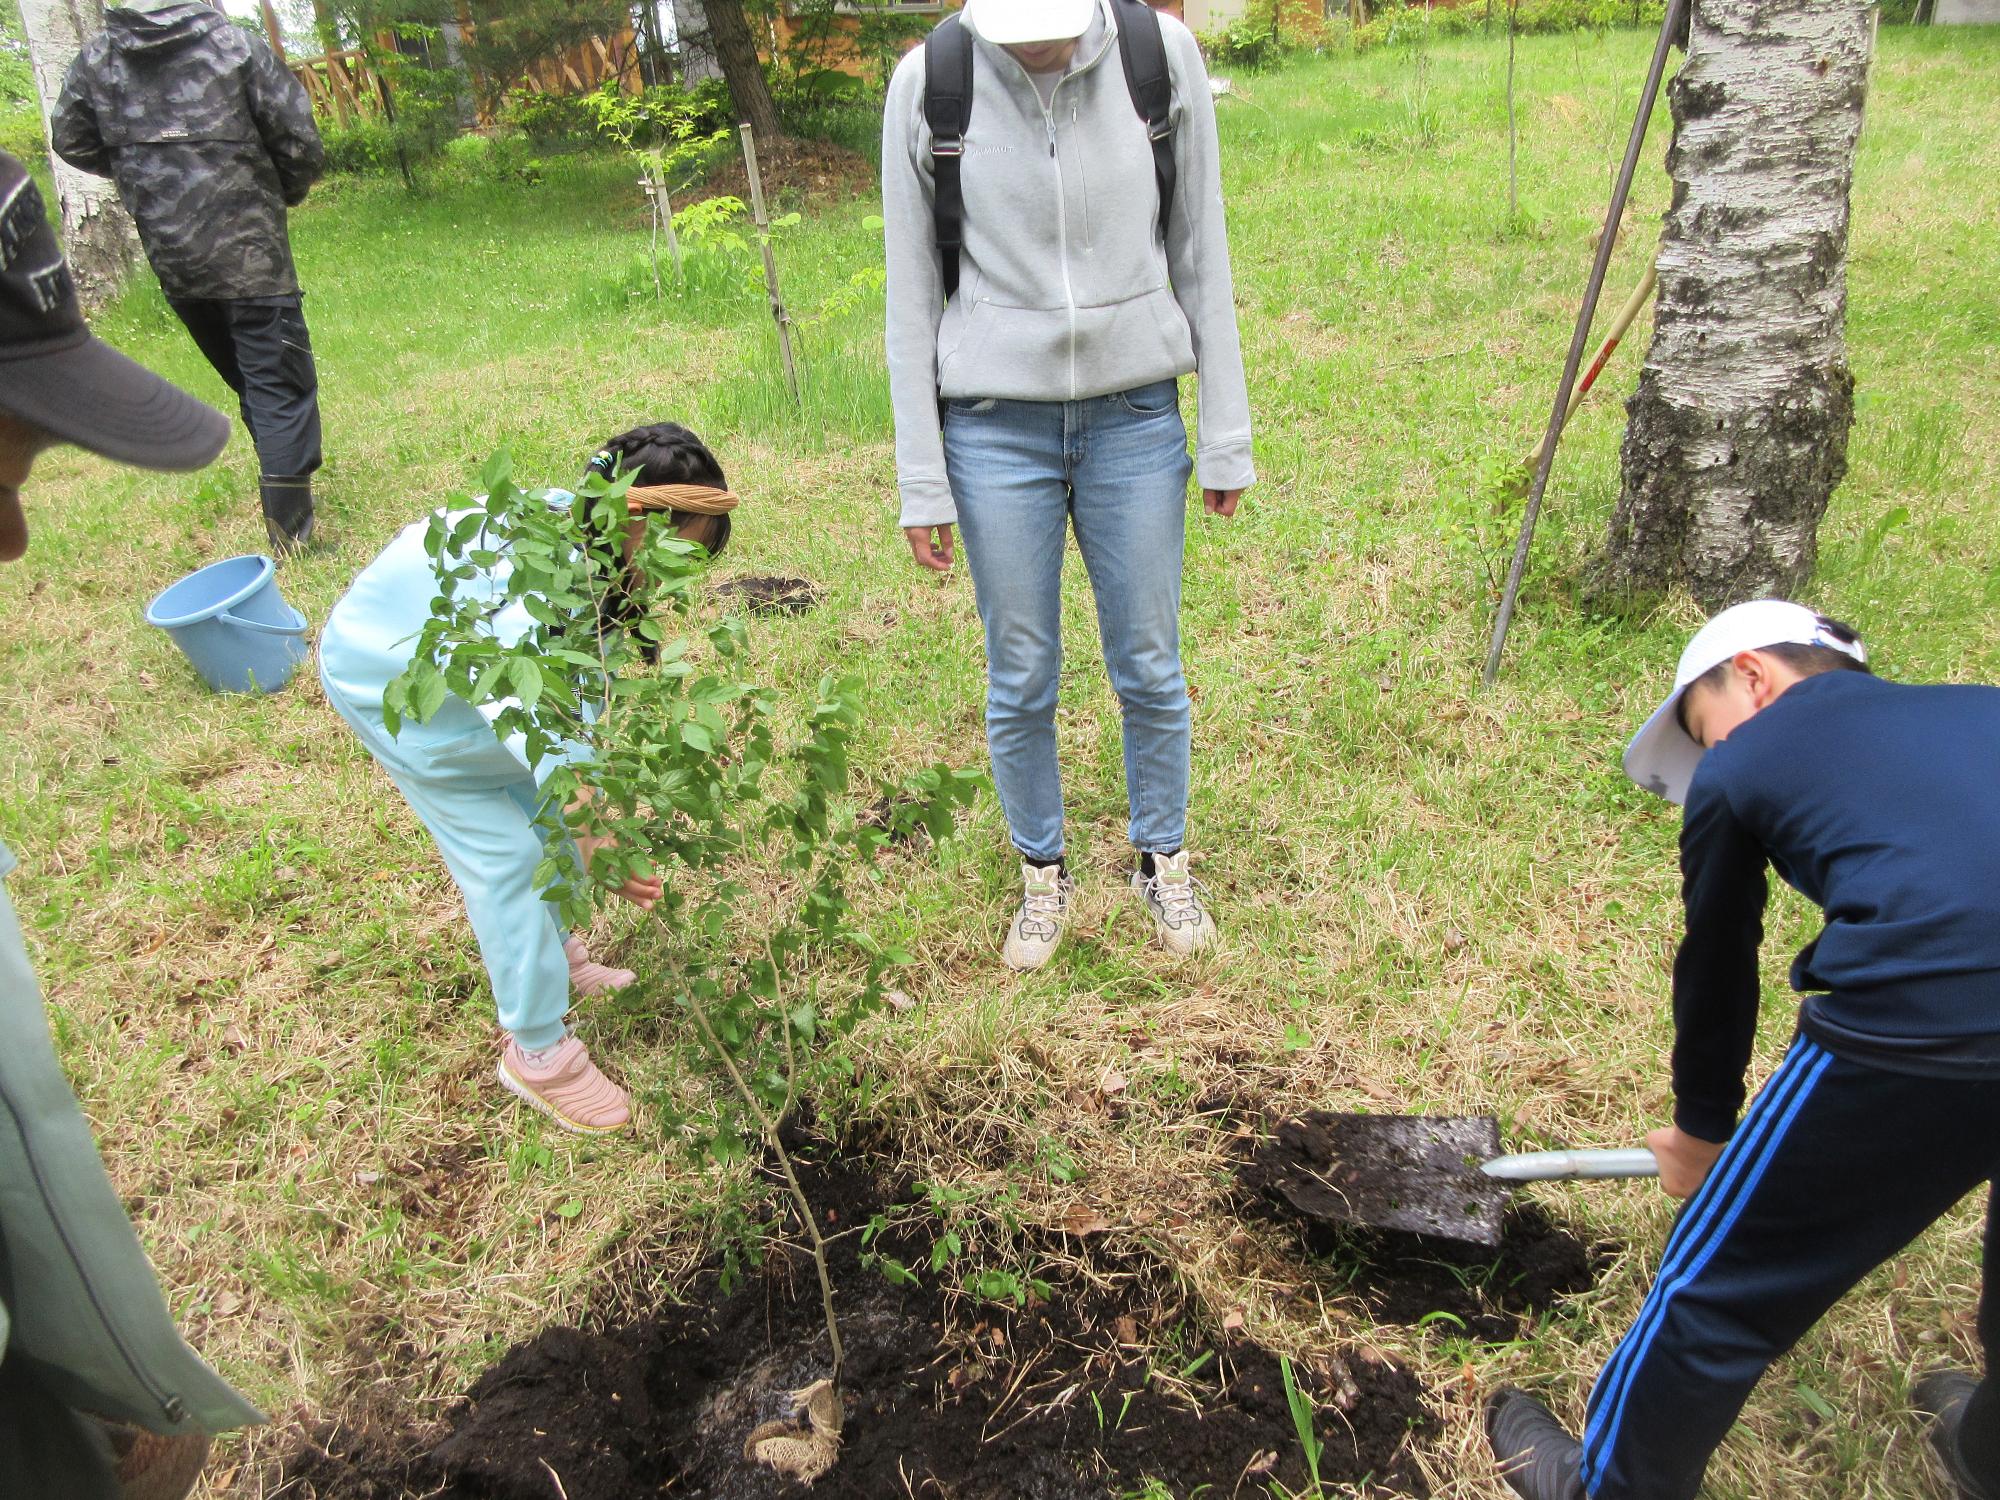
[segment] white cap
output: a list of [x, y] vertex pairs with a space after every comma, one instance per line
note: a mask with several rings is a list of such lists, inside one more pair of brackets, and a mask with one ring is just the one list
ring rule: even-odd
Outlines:
[[1623, 768], [1633, 781], [1678, 805], [1685, 802], [1690, 781], [1705, 750], [1682, 727], [1677, 710], [1680, 698], [1689, 685], [1709, 671], [1741, 653], [1781, 644], [1825, 646], [1865, 663], [1866, 653], [1859, 639], [1843, 638], [1825, 617], [1804, 606], [1775, 598], [1738, 604], [1717, 614], [1693, 636], [1680, 657], [1673, 690], [1626, 746]]
[[966, 0], [964, 14], [978, 36], [995, 45], [1016, 45], [1071, 39], [1083, 36], [1097, 10], [1097, 0]]

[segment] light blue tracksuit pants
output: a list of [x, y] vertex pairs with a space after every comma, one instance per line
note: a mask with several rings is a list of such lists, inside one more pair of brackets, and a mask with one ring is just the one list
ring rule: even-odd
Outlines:
[[499, 1022], [525, 1050], [540, 1050], [561, 1040], [570, 999], [570, 975], [563, 947], [566, 937], [555, 912], [532, 880], [546, 853], [543, 833], [534, 821], [542, 796], [534, 779], [472, 706], [452, 697], [427, 724], [406, 726], [400, 739], [390, 739], [380, 720], [350, 706], [322, 671], [326, 696], [398, 787], [434, 839], [463, 898], [493, 990]]

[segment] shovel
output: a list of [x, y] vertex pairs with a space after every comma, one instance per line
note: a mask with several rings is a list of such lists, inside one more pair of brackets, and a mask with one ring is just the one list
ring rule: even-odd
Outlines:
[[1657, 1176], [1658, 1166], [1648, 1149], [1570, 1150], [1501, 1155], [1498, 1124], [1494, 1117], [1398, 1116], [1313, 1112], [1281, 1123], [1272, 1139], [1259, 1147], [1245, 1175], [1252, 1185], [1280, 1195], [1306, 1216], [1443, 1237], [1494, 1247], [1501, 1243], [1502, 1213], [1516, 1184], [1527, 1182]]

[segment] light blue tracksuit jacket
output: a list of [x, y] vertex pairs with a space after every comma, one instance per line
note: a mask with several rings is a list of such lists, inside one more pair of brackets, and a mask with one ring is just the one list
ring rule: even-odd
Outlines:
[[[464, 899], [491, 983], [500, 1023], [524, 1049], [539, 1050], [561, 1040], [571, 993], [564, 932], [532, 877], [546, 850], [534, 820], [543, 796], [525, 761], [522, 739], [501, 740], [491, 722], [507, 704], [504, 699], [476, 707], [452, 696], [427, 723], [404, 722], [398, 737], [389, 737], [382, 716], [384, 689], [408, 667], [439, 590], [435, 566], [425, 547], [428, 517], [405, 528], [361, 574], [329, 614], [320, 642], [320, 676], [329, 701], [354, 730], [430, 830]], [[458, 585], [459, 595], [504, 600], [512, 561], [503, 553], [495, 566]], [[516, 603], [499, 610], [492, 620], [495, 636], [507, 645], [520, 640], [534, 622]], [[550, 491], [552, 502], [567, 502], [567, 492]], [[539, 769], [545, 777], [560, 761], [549, 760]]]

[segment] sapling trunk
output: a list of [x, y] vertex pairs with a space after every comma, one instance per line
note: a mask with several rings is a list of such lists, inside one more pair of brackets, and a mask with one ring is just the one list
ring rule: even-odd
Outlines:
[[[811, 1202], [805, 1195], [788, 1152], [781, 1139], [779, 1129], [745, 1079], [735, 1059], [716, 1033], [700, 999], [691, 991], [687, 995], [688, 1005], [707, 1044], [723, 1065], [741, 1101], [757, 1122], [763, 1139], [779, 1163], [788, 1189], [812, 1244], [812, 1256], [821, 1291], [823, 1314], [829, 1336], [832, 1362], [831, 1381], [838, 1392], [845, 1357], [835, 1311], [825, 1242], [818, 1228]], [[782, 1001], [776, 1005], [789, 1038], [789, 1022], [784, 1020]], [[778, 981], [774, 966], [773, 985]]]
[[1506, 93], [1508, 129], [1508, 207], [1510, 228], [1518, 216], [1517, 175], [1517, 121], [1515, 91], [1518, 0], [1510, 0], [1508, 15], [1508, 38], [1509, 42]]

